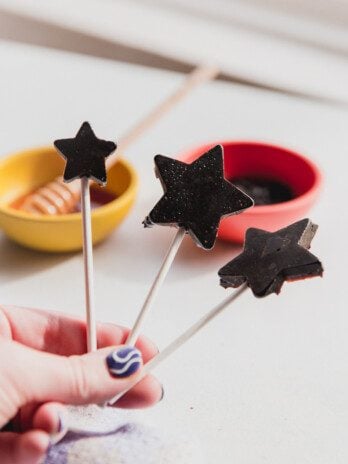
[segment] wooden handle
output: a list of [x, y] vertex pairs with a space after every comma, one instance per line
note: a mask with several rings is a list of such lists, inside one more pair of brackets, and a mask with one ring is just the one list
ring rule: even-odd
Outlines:
[[219, 74], [219, 70], [216, 66], [202, 65], [197, 67], [187, 76], [182, 85], [151, 111], [141, 120], [133, 126], [119, 139], [117, 152], [109, 157], [106, 161], [107, 169], [117, 161], [117, 154], [122, 153], [145, 132], [159, 120], [167, 112], [178, 103], [196, 87], [215, 78]]

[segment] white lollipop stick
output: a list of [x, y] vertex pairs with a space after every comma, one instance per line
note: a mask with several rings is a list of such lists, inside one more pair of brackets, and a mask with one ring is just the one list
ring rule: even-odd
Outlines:
[[93, 271], [93, 247], [92, 238], [91, 215], [89, 180], [86, 176], [81, 179], [81, 206], [83, 230], [83, 255], [84, 265], [85, 287], [86, 318], [87, 324], [87, 348], [88, 352], [95, 351], [97, 348], [96, 321], [95, 317], [94, 296]]
[[156, 296], [171, 266], [186, 233], [184, 229], [179, 228], [172, 242], [156, 277], [152, 285], [141, 309], [138, 315], [134, 325], [127, 339], [126, 344], [129, 345], [134, 346], [139, 335], [141, 327], [144, 322], [146, 316], [149, 312]]
[[127, 389], [121, 392], [110, 400], [107, 404], [111, 406], [116, 403], [119, 399], [139, 382], [143, 378], [148, 374], [167, 358], [188, 341], [197, 333], [231, 304], [235, 300], [248, 288], [246, 283], [241, 286], [241, 287], [226, 298], [195, 323], [187, 330], [168, 345], [158, 354], [147, 363], [144, 366], [141, 377], [136, 379]]

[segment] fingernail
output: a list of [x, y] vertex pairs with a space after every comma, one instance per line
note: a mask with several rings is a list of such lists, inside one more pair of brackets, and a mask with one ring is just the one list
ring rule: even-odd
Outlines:
[[131, 376], [134, 373], [141, 367], [142, 363], [142, 357], [141, 352], [136, 348], [126, 346], [114, 351], [107, 356], [106, 361], [109, 372], [114, 377], [122, 378]]
[[159, 401], [160, 403], [163, 399], [165, 394], [165, 391], [163, 385], [161, 385], [162, 391], [161, 397], [160, 397]]
[[59, 420], [58, 425], [58, 433], [61, 433], [64, 429], [65, 431], [66, 426], [65, 425], [65, 421], [63, 416], [60, 412], [58, 415]]
[[50, 434], [50, 444], [51, 446], [57, 444], [66, 434], [68, 430], [65, 419], [64, 418], [62, 413], [58, 413], [58, 425], [57, 432], [55, 433]]

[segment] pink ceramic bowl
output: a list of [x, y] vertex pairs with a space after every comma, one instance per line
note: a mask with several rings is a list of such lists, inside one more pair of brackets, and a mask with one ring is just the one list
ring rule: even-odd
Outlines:
[[225, 178], [232, 179], [238, 177], [257, 177], [282, 182], [290, 187], [294, 195], [293, 199], [280, 203], [252, 207], [243, 213], [225, 218], [221, 222], [218, 234], [219, 238], [230, 241], [242, 243], [247, 229], [253, 227], [274, 231], [304, 217], [317, 199], [322, 183], [322, 176], [317, 166], [311, 161], [302, 155], [289, 149], [267, 143], [247, 141], [218, 141], [213, 143], [206, 144], [187, 151], [180, 155], [179, 159], [185, 162], [190, 163], [214, 145], [221, 144], [224, 148], [224, 158]]

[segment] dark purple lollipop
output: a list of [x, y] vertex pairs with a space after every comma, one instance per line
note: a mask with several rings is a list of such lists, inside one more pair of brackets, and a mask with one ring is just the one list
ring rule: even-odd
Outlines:
[[89, 178], [101, 185], [106, 185], [106, 177], [105, 160], [110, 154], [116, 150], [116, 144], [111, 141], [107, 141], [97, 138], [88, 122], [84, 122], [80, 128], [75, 138], [61, 139], [54, 141], [54, 145], [60, 153], [67, 161], [64, 174], [64, 181], [69, 182], [78, 178]]
[[284, 282], [323, 275], [323, 267], [318, 258], [308, 251], [312, 240], [318, 227], [308, 219], [304, 219], [272, 233], [260, 229], [252, 228], [247, 230], [243, 252], [224, 266], [218, 272], [221, 285], [226, 288], [231, 287], [236, 288], [246, 282], [256, 297], [262, 297], [274, 293], [279, 293]]
[[55, 140], [54, 145], [58, 151], [66, 161], [66, 165], [64, 173], [64, 181], [69, 182], [79, 178], [81, 179], [81, 204], [83, 239], [83, 250], [85, 281], [86, 309], [87, 331], [87, 345], [88, 351], [94, 351], [97, 347], [97, 342], [94, 301], [93, 278], [93, 248], [91, 218], [90, 189], [90, 179], [102, 185], [106, 185], [106, 177], [105, 158], [111, 154], [116, 149], [116, 145], [112, 142], [103, 140], [97, 138], [88, 122], [84, 122], [74, 138]]
[[217, 145], [190, 164], [160, 155], [155, 156], [156, 174], [162, 184], [164, 194], [143, 222], [146, 228], [155, 224], [162, 225], [173, 225], [183, 229], [190, 234], [194, 241], [200, 246], [206, 249], [210, 249], [214, 246], [220, 221], [222, 217], [239, 213], [253, 205], [252, 199], [224, 178], [223, 157], [223, 149], [222, 145]]

